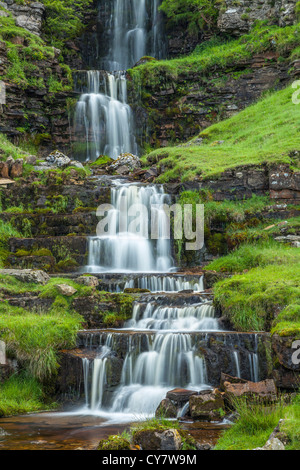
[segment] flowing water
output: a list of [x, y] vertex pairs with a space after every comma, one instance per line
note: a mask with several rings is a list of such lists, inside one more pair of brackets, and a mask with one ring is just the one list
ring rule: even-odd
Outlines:
[[[163, 204], [170, 203], [169, 197], [165, 193], [162, 186], [138, 186], [125, 184], [111, 189], [111, 209], [108, 214], [108, 232], [100, 236], [90, 237], [88, 241], [89, 245], [89, 253], [88, 266], [84, 269], [88, 272], [139, 272], [143, 273], [150, 272], [161, 272], [165, 273], [171, 270], [174, 265], [171, 253], [171, 241], [169, 236], [169, 220], [163, 208]], [[158, 239], [151, 240], [151, 224], [149, 223], [151, 211], [155, 204], [154, 217], [157, 223]], [[139, 227], [137, 228], [135, 215], [131, 216], [131, 211], [134, 207], [140, 209]]]
[[79, 160], [95, 160], [101, 155], [107, 155], [115, 160], [121, 154], [125, 153], [138, 154], [138, 149], [135, 137], [135, 129], [132, 111], [127, 102], [127, 89], [126, 70], [134, 65], [144, 56], [152, 56], [158, 59], [165, 57], [164, 38], [159, 7], [161, 0], [114, 0], [106, 7], [111, 11], [105, 29], [109, 34], [108, 42], [110, 45], [108, 55], [99, 59], [100, 70], [80, 71], [80, 84], [76, 90], [83, 93], [77, 103], [74, 120], [74, 157]]

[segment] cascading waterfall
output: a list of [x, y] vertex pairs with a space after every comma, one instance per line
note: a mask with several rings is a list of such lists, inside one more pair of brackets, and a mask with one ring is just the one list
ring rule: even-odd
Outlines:
[[204, 290], [203, 279], [203, 275], [197, 280], [188, 280], [184, 277], [180, 278], [179, 277], [163, 276], [143, 276], [139, 278], [127, 281], [124, 288], [137, 288], [150, 290], [152, 292], [178, 292], [186, 290], [192, 290], [196, 292], [201, 292]]
[[122, 153], [137, 153], [137, 146], [134, 134], [134, 122], [131, 108], [127, 103], [127, 83], [125, 73], [119, 72], [113, 73], [109, 73], [97, 71], [87, 71], [86, 74], [87, 83], [85, 92], [81, 96], [76, 106], [75, 117], [75, 135], [76, 143], [74, 149], [77, 158], [81, 160], [95, 160], [101, 155], [107, 155], [115, 159]]
[[[113, 208], [107, 216], [110, 223], [110, 229], [107, 234], [89, 238], [89, 253], [88, 266], [84, 269], [89, 272], [169, 272], [173, 265], [170, 239], [168, 238], [169, 220], [163, 209], [163, 204], [170, 203], [169, 198], [164, 192], [163, 187], [159, 186], [147, 186], [121, 185], [111, 190], [111, 204]], [[143, 221], [145, 225], [141, 222], [140, 231], [136, 233], [136, 226], [132, 224], [134, 217], [128, 216], [121, 228], [120, 215], [129, 214], [130, 208], [141, 204], [147, 210], [148, 214]], [[147, 226], [152, 205], [157, 205], [156, 212], [159, 238], [151, 241], [151, 224]]]
[[110, 46], [108, 54], [103, 60], [102, 64], [105, 69], [110, 71], [119, 70], [125, 70], [133, 66], [143, 57], [147, 55], [160, 59], [165, 57], [165, 43], [163, 35], [161, 16], [159, 13], [159, 6], [162, 0], [114, 0], [113, 2], [110, 20], [108, 25], [110, 32]]
[[85, 72], [86, 87], [78, 89], [82, 94], [76, 106], [74, 122], [74, 154], [77, 160], [95, 161], [100, 155], [107, 155], [115, 160], [121, 154], [125, 153], [138, 154], [138, 149], [135, 137], [133, 116], [132, 111], [127, 102], [127, 89], [126, 70], [134, 65], [145, 55], [150, 55], [159, 59], [165, 57], [164, 45], [159, 10], [160, 0], [115, 0], [107, 7], [112, 9], [109, 21], [105, 29], [110, 32], [108, 41], [110, 45], [108, 56], [99, 60], [99, 65], [103, 71], [93, 70]]
[[[201, 390], [203, 387], [207, 388], [207, 375], [205, 359], [198, 354], [193, 334], [185, 332], [183, 330], [204, 331], [208, 327], [218, 330], [214, 307], [208, 303], [179, 308], [163, 308], [148, 304], [143, 313], [143, 319], [140, 319], [141, 307], [137, 302], [134, 307], [132, 320], [126, 326], [138, 329], [150, 330], [156, 328], [157, 332], [150, 335], [144, 335], [143, 345], [141, 341], [142, 335], [138, 344], [132, 342], [131, 335], [128, 335], [127, 353], [123, 365], [120, 385], [115, 393], [111, 402], [106, 404], [106, 408], [110, 413], [153, 414], [159, 403], [164, 397], [167, 391], [175, 387], [187, 387], [191, 389]], [[107, 352], [117, 346], [113, 344], [112, 335], [109, 334], [103, 346], [94, 366], [91, 384], [91, 399], [89, 403], [92, 412], [98, 412], [103, 402], [106, 362]], [[86, 361], [82, 364], [86, 369]], [[85, 374], [85, 381], [89, 380]]]
[[167, 330], [190, 331], [202, 331], [206, 330], [211, 331], [218, 330], [218, 321], [215, 317], [215, 310], [211, 303], [200, 304], [182, 307], [163, 307], [157, 306], [153, 303], [148, 303], [143, 313], [141, 310], [142, 305], [139, 303], [135, 303], [133, 310], [133, 318], [125, 326], [132, 329], [149, 330]]

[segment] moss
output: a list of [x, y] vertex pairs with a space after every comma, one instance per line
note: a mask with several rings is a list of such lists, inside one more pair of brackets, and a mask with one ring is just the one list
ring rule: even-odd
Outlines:
[[118, 435], [109, 436], [109, 437], [110, 438], [101, 440], [98, 446], [97, 450], [104, 451], [115, 451], [126, 450], [130, 450], [131, 446], [130, 447], [130, 442], [123, 438], [122, 436]]

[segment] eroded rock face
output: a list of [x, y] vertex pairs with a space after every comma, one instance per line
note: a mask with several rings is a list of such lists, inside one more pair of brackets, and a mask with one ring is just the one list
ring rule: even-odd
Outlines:
[[[42, 30], [42, 24], [45, 12], [45, 7], [42, 3], [38, 2], [34, 2], [29, 4], [23, 4], [17, 3], [13, 0], [6, 0], [5, 2], [1, 2], [1, 6], [11, 12], [13, 16], [16, 20], [16, 25], [23, 28], [36, 35], [40, 37]], [[3, 13], [7, 13], [4, 10]]]
[[226, 0], [225, 7], [222, 4], [218, 21], [218, 27], [220, 31], [238, 36], [249, 32], [253, 24], [257, 21], [269, 20], [273, 24], [277, 24], [282, 27], [291, 25], [296, 21], [295, 8], [297, 0], [275, 0], [273, 3], [268, 0], [242, 0], [238, 2], [234, 0]]

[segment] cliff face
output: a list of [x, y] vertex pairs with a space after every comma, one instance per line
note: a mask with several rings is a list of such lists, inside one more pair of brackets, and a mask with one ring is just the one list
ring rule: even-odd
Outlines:
[[171, 77], [153, 85], [150, 78], [143, 85], [143, 92], [140, 97], [140, 102], [134, 94], [134, 85], [132, 89], [131, 102], [137, 116], [136, 120], [139, 124], [139, 137], [141, 142], [148, 138], [149, 144], [153, 147], [166, 146], [173, 142], [184, 141], [196, 135], [201, 131], [220, 119], [225, 119], [240, 111], [256, 101], [263, 93], [272, 88], [279, 89], [287, 86], [293, 74], [287, 73], [292, 70], [295, 76], [298, 72], [298, 64], [281, 63], [278, 53], [260, 53], [249, 60], [238, 60], [234, 63], [228, 65], [224, 71], [215, 66], [203, 74], [188, 70], [179, 74], [175, 81]]
[[297, 0], [244, 0], [237, 2], [234, 0], [224, 0], [226, 1], [220, 5], [220, 12], [218, 20], [218, 29], [223, 33], [228, 33], [232, 35], [240, 36], [241, 34], [248, 33], [250, 29], [256, 21], [264, 21], [266, 20], [281, 27], [292, 25], [296, 19], [295, 7], [296, 7]]

